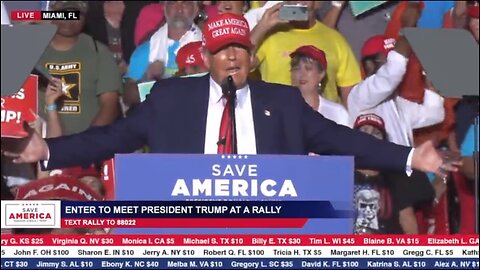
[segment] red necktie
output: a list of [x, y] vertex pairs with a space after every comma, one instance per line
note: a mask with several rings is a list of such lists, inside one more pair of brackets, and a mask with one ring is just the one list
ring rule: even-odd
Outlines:
[[218, 148], [217, 153], [220, 154], [231, 154], [233, 153], [232, 136], [231, 137], [232, 131], [231, 115], [230, 111], [231, 111], [230, 99], [227, 99], [222, 116], [219, 134]]

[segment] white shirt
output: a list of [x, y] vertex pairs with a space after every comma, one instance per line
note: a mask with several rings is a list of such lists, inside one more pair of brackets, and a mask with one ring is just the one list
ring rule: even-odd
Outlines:
[[384, 119], [388, 140], [394, 143], [406, 146], [413, 146], [413, 129], [425, 127], [433, 125], [442, 122], [445, 116], [444, 105], [444, 98], [432, 91], [426, 89], [424, 97], [423, 103], [419, 104], [405, 99], [395, 94], [397, 88], [405, 74], [408, 60], [402, 55], [395, 51], [392, 51], [388, 54], [387, 61], [375, 74], [370, 76], [363, 81], [353, 87], [347, 99], [350, 118], [352, 125], [359, 114], [375, 113]]
[[[237, 134], [237, 149], [239, 154], [257, 154], [252, 104], [249, 85], [237, 90], [237, 103], [235, 109], [236, 130]], [[205, 154], [217, 154], [218, 147], [217, 143], [219, 139], [219, 134], [220, 126], [225, 104], [226, 103], [222, 96], [223, 96], [221, 86], [219, 85], [210, 77], [209, 103], [208, 104], [207, 118], [204, 151]]]
[[[326, 118], [335, 122], [340, 125], [343, 125], [348, 127], [352, 127], [353, 125], [350, 120], [348, 111], [342, 105], [319, 96], [320, 98], [320, 105], [317, 111], [321, 114]], [[412, 167], [411, 169], [413, 154], [413, 148], [409, 154], [407, 158], [406, 169], [406, 173], [409, 177], [412, 172]], [[308, 155], [314, 155], [316, 154], [310, 153]]]
[[320, 101], [319, 103], [319, 107], [317, 111], [321, 114], [326, 118], [335, 122], [340, 125], [342, 125], [350, 127], [349, 115], [347, 111], [344, 106], [335, 102], [329, 100], [320, 96], [319, 97]]

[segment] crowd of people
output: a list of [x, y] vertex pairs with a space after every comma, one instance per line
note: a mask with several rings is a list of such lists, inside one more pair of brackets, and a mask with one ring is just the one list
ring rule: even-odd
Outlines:
[[[476, 1], [391, 1], [354, 18], [345, 1], [49, 1], [48, 10], [75, 10], [81, 13], [80, 21], [51, 21], [59, 28], [39, 63], [52, 77], [41, 78], [38, 121], [31, 125], [42, 137], [31, 136], [25, 148], [2, 155], [2, 199], [43, 199], [102, 200], [105, 193], [101, 175], [101, 163], [119, 152], [217, 153], [227, 107], [223, 101], [221, 88], [227, 76], [232, 76], [237, 90], [237, 118], [238, 154], [347, 154], [355, 156], [354, 233], [441, 234], [474, 232], [474, 166], [473, 158], [475, 133], [473, 119], [478, 116], [478, 99], [460, 99], [443, 96], [428, 77], [406, 38], [399, 33], [404, 27], [465, 29], [479, 42], [479, 9]], [[289, 21], [281, 18], [280, 11], [284, 5], [303, 5], [309, 13], [306, 21]], [[457, 171], [438, 160], [439, 155], [434, 148], [461, 160]], [[143, 102], [138, 85], [156, 80], [147, 99]], [[259, 110], [270, 118], [270, 123], [259, 117]], [[85, 191], [80, 194], [69, 187], [74, 185]]]

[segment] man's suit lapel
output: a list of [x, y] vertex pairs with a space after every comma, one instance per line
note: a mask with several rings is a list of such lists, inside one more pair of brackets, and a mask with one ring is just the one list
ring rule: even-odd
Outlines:
[[206, 128], [206, 122], [208, 110], [209, 92], [210, 85], [209, 84], [209, 74], [199, 78], [199, 83], [192, 87], [191, 91], [187, 91], [192, 95], [188, 97], [185, 97], [188, 101], [189, 106], [186, 109], [190, 111], [191, 115], [188, 119], [194, 120], [189, 123], [185, 125], [185, 132], [190, 135], [191, 140], [190, 145], [193, 151], [192, 153], [204, 153], [205, 138]]
[[255, 131], [256, 143], [257, 154], [264, 154], [275, 153], [275, 141], [272, 139], [275, 138], [274, 130], [279, 130], [274, 128], [274, 123], [276, 118], [275, 115], [276, 112], [271, 110], [273, 109], [270, 103], [270, 99], [267, 91], [259, 86], [259, 82], [249, 81], [249, 85], [250, 89], [252, 105], [254, 124]]

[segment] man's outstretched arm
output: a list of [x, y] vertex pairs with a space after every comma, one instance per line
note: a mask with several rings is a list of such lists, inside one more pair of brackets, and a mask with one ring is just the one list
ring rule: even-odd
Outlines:
[[350, 128], [338, 125], [334, 122], [327, 119], [311, 109], [306, 103], [303, 108], [303, 129], [308, 151], [320, 154], [351, 155], [355, 157], [356, 167], [364, 169], [371, 169], [404, 172], [413, 169], [419, 170], [425, 172], [432, 172], [437, 174], [443, 178], [448, 171], [456, 171], [461, 162], [445, 162], [435, 148], [432, 142], [427, 142], [413, 149], [410, 147], [401, 146], [387, 141], [379, 140], [372, 136]]
[[153, 104], [152, 100], [156, 98], [156, 94], [152, 94], [145, 102], [137, 106], [133, 112], [126, 118], [120, 120], [110, 125], [101, 127], [93, 127], [83, 132], [77, 134], [48, 139], [43, 139], [39, 134], [32, 130], [29, 130], [30, 135], [26, 138], [22, 140], [22, 146], [20, 152], [12, 152], [4, 151], [5, 155], [13, 158], [13, 163], [31, 163], [41, 161], [48, 161], [46, 169], [52, 169], [83, 165], [87, 165], [108, 159], [117, 153], [127, 153], [132, 152], [144, 145], [147, 141], [148, 126], [155, 120], [152, 118]]

